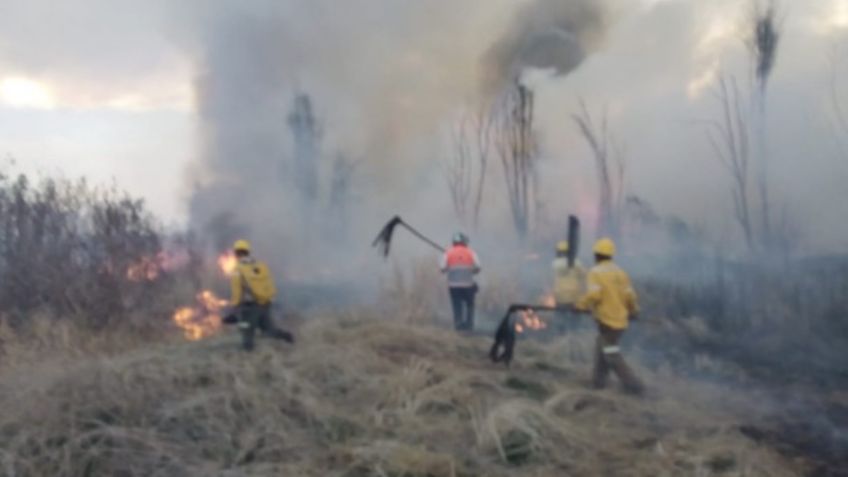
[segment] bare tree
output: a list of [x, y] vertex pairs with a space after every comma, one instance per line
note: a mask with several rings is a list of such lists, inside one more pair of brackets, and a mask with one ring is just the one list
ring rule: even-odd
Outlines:
[[288, 117], [288, 124], [292, 134], [294, 145], [294, 172], [295, 186], [306, 206], [311, 207], [316, 203], [319, 194], [318, 187], [318, 173], [319, 147], [322, 135], [320, 124], [315, 116], [311, 97], [306, 94], [297, 94], [291, 111]]
[[532, 90], [517, 82], [514, 87], [505, 95], [498, 108], [497, 114], [495, 144], [497, 153], [502, 165], [506, 182], [508, 196], [514, 227], [520, 239], [524, 240], [529, 233], [532, 211], [538, 204], [538, 178], [536, 173], [537, 149], [537, 143], [534, 127], [534, 96]]
[[721, 113], [718, 120], [708, 121], [707, 135], [716, 157], [729, 173], [731, 178], [731, 187], [735, 217], [744, 235], [748, 248], [754, 251], [754, 230], [752, 225], [751, 210], [749, 195], [750, 152], [748, 119], [743, 111], [741, 99], [737, 83], [733, 77], [729, 80], [721, 75], [717, 92], [717, 97], [720, 103]]
[[334, 160], [331, 172], [329, 198], [329, 216], [335, 232], [343, 235], [347, 233], [350, 219], [350, 203], [352, 199], [352, 185], [357, 166], [359, 165], [359, 161], [352, 160], [343, 153], [339, 152]]
[[760, 217], [763, 243], [768, 249], [772, 234], [771, 225], [771, 199], [769, 195], [769, 162], [767, 146], [766, 114], [767, 96], [767, 86], [774, 68], [781, 36], [780, 27], [777, 20], [778, 9], [774, 0], [753, 0], [751, 21], [752, 33], [748, 43], [754, 76], [755, 86], [753, 124], [757, 142], [756, 154], [758, 175], [757, 182], [760, 205]]
[[804, 236], [804, 229], [803, 225], [796, 214], [785, 204], [781, 207], [779, 215], [775, 217], [773, 228], [773, 237], [771, 243], [773, 250], [782, 253], [785, 260], [789, 258], [790, 254], [796, 251]]
[[450, 193], [455, 214], [462, 223], [470, 222], [475, 228], [478, 226], [488, 168], [489, 159], [492, 145], [492, 133], [494, 116], [488, 106], [481, 106], [471, 112], [465, 112], [452, 130], [452, 142], [453, 152], [445, 163], [445, 176]]
[[474, 198], [473, 217], [473, 223], [476, 228], [479, 224], [479, 218], [483, 200], [485, 183], [488, 169], [488, 163], [490, 155], [492, 143], [492, 133], [494, 117], [489, 107], [482, 107], [477, 109], [477, 112], [474, 118], [473, 128], [475, 135], [478, 168], [476, 194]]
[[472, 158], [471, 145], [467, 135], [465, 119], [464, 117], [452, 132], [453, 152], [445, 162], [444, 173], [450, 194], [455, 215], [461, 222], [465, 222], [467, 218], [467, 210], [469, 198], [471, 194]]
[[597, 235], [619, 238], [621, 230], [621, 212], [624, 206], [626, 165], [623, 147], [616, 140], [609, 127], [608, 116], [606, 109], [602, 112], [600, 122], [596, 124], [591, 115], [585, 102], [580, 100], [580, 113], [573, 114], [573, 118], [592, 153], [596, 168], [599, 189]]

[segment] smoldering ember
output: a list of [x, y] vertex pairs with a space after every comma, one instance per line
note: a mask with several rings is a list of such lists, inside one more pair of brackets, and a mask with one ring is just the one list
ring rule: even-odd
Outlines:
[[848, 476], [848, 221], [843, 219], [848, 177], [848, 0], [214, 0], [82, 1], [3, 0], [0, 5], [0, 316], [0, 476], [313, 476], [317, 477]]

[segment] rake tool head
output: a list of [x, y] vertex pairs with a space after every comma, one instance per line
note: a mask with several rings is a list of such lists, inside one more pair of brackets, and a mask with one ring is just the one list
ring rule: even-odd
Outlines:
[[516, 339], [516, 334], [513, 321], [511, 319], [511, 315], [518, 309], [513, 305], [508, 310], [495, 333], [494, 341], [490, 349], [489, 356], [493, 363], [503, 362], [507, 366], [509, 366], [513, 357]]
[[393, 234], [397, 226], [403, 222], [400, 216], [394, 216], [390, 221], [386, 223], [372, 243], [372, 247], [377, 247], [380, 253], [383, 257], [387, 257], [389, 253]]

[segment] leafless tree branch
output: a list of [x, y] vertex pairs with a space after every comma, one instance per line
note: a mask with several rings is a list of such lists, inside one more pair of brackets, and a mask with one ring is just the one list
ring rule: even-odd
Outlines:
[[734, 77], [729, 80], [722, 74], [716, 93], [720, 106], [720, 119], [708, 122], [706, 132], [707, 137], [718, 161], [727, 170], [731, 180], [731, 192], [734, 215], [744, 235], [749, 249], [754, 250], [754, 233], [751, 217], [751, 208], [749, 198], [749, 183], [750, 155], [748, 122], [742, 108], [740, 94]]
[[581, 134], [587, 143], [592, 153], [598, 175], [599, 191], [598, 216], [597, 232], [598, 236], [609, 235], [616, 237], [620, 236], [620, 211], [623, 206], [626, 167], [623, 147], [616, 140], [610, 130], [607, 110], [603, 110], [599, 124], [595, 123], [585, 102], [581, 99], [579, 112], [572, 116]]
[[525, 239], [529, 231], [532, 210], [538, 203], [533, 200], [538, 192], [538, 179], [536, 174], [537, 146], [534, 128], [534, 95], [530, 89], [518, 83], [504, 97], [497, 109], [495, 148], [504, 172], [509, 202], [515, 230], [521, 239]]
[[468, 222], [478, 227], [483, 200], [489, 160], [492, 144], [493, 114], [488, 106], [481, 106], [462, 115], [451, 132], [452, 150], [444, 164], [444, 173], [456, 217], [462, 222]]

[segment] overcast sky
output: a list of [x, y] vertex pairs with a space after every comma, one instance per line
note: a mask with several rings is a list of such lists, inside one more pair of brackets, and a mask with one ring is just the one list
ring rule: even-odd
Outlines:
[[[172, 222], [184, 221], [192, 183], [205, 154], [197, 91], [199, 77], [217, 73], [216, 54], [225, 55], [229, 42], [220, 27], [243, 17], [247, 29], [233, 29], [231, 35], [246, 35], [253, 25], [279, 29], [280, 76], [289, 88], [313, 92], [331, 147], [364, 157], [373, 167], [367, 174], [379, 178], [383, 169], [399, 175], [397, 191], [377, 186], [374, 192], [391, 197], [408, 195], [407, 183], [417, 183], [428, 197], [445, 196], [435, 157], [445, 154], [438, 136], [456, 115], [458, 103], [479, 93], [479, 60], [527, 0], [424, 0], [405, 2], [393, 0], [184, 1], [81, 0], [69, 3], [46, 0], [0, 0], [0, 154], [14, 158], [24, 170], [112, 181], [147, 199], [155, 212]], [[748, 0], [620, 0], [613, 3], [609, 29], [574, 73], [554, 78], [540, 72], [527, 80], [537, 91], [543, 174], [551, 201], [573, 208], [582, 189], [592, 190], [591, 181], [574, 184], [573, 177], [592, 175], [592, 164], [570, 120], [580, 97], [596, 110], [608, 107], [612, 125], [625, 144], [629, 163], [629, 188], [664, 213], [673, 213], [720, 228], [733, 228], [728, 216], [730, 204], [717, 190], [727, 190], [727, 178], [712, 156], [699, 121], [715, 115], [714, 87], [720, 70], [746, 80], [748, 73], [741, 27], [750, 9]], [[848, 244], [845, 221], [834, 221], [832, 205], [847, 198], [848, 160], [840, 159], [828, 99], [831, 54], [847, 53], [848, 0], [782, 0], [781, 15], [784, 35], [770, 93], [769, 144], [774, 156], [773, 176], [782, 201], [805, 221], [815, 244], [843, 247]], [[551, 195], [562, 181], [572, 181], [571, 193], [562, 198]]]

